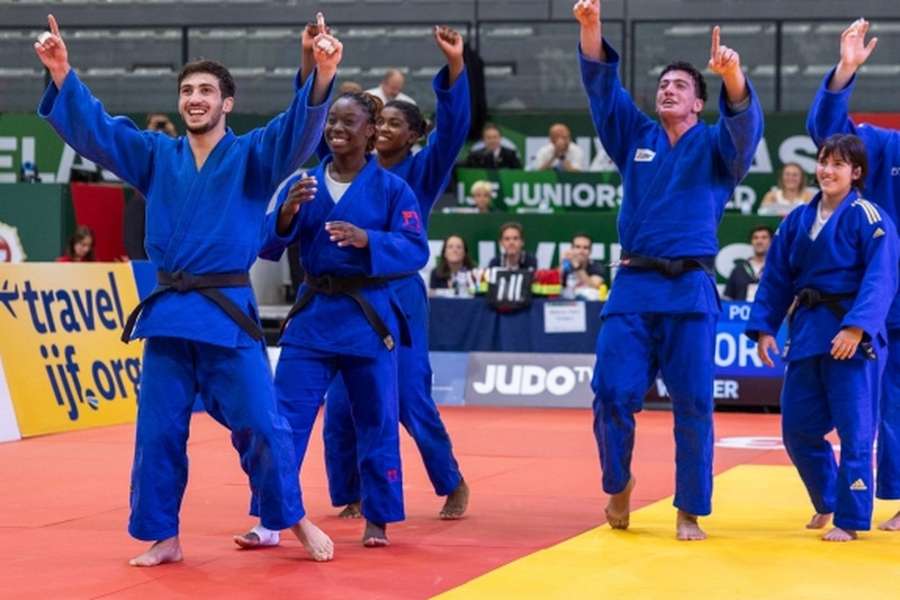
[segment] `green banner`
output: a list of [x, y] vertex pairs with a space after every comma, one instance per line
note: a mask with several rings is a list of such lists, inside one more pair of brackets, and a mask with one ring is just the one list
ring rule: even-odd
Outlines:
[[[513, 219], [524, 227], [526, 249], [536, 256], [539, 268], [552, 268], [559, 265], [561, 255], [568, 247], [574, 234], [584, 232], [591, 236], [593, 241], [592, 258], [606, 262], [617, 261], [621, 253], [616, 226], [617, 211], [558, 215], [530, 214], [511, 215], [502, 213], [484, 214], [433, 214], [429, 226], [429, 237], [432, 242], [432, 256], [440, 256], [441, 242], [450, 234], [459, 235], [466, 240], [470, 255], [478, 265], [485, 266], [499, 251], [497, 243], [500, 225]], [[746, 258], [753, 253], [748, 241], [751, 230], [758, 225], [766, 225], [776, 229], [781, 218], [735, 215], [725, 215], [718, 231], [720, 249], [716, 265], [720, 282], [724, 283], [730, 273], [737, 258]]]
[[471, 206], [471, 185], [480, 180], [490, 181], [494, 189], [493, 207], [498, 210], [517, 213], [530, 212], [608, 211], [616, 209], [621, 204], [620, 176], [613, 172], [595, 172], [575, 173], [547, 171], [494, 170], [459, 168], [457, 172], [457, 196], [459, 204]]

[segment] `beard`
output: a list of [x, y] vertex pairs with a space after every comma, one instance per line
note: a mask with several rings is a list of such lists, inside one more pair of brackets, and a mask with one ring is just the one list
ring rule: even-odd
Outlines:
[[221, 108], [211, 111], [210, 116], [206, 123], [200, 125], [194, 126], [189, 125], [187, 120], [182, 117], [187, 131], [192, 134], [197, 135], [202, 135], [212, 130], [217, 127], [222, 118], [223, 114]]

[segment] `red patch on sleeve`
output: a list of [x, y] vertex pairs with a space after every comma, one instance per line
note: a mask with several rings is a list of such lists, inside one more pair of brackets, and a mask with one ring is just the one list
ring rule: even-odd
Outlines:
[[417, 233], [421, 231], [421, 222], [419, 215], [416, 211], [402, 211], [401, 214], [403, 221], [402, 226], [403, 228]]

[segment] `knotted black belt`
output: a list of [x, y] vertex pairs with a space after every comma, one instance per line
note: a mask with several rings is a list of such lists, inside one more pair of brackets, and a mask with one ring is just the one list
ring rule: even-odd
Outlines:
[[715, 257], [686, 257], [674, 259], [670, 259], [646, 256], [624, 252], [621, 259], [620, 264], [625, 267], [656, 271], [669, 278], [678, 277], [689, 271], [696, 270], [702, 270], [711, 275], [715, 276]]
[[126, 321], [122, 336], [123, 341], [128, 342], [138, 318], [145, 305], [153, 298], [167, 292], [184, 293], [190, 291], [194, 291], [208, 298], [226, 313], [236, 324], [256, 341], [262, 340], [264, 335], [258, 323], [252, 319], [218, 288], [237, 287], [251, 287], [249, 275], [245, 272], [195, 275], [181, 271], [173, 273], [157, 271], [158, 286], [134, 308]]
[[384, 285], [393, 279], [380, 277], [337, 277], [329, 275], [318, 277], [307, 274], [305, 280], [306, 288], [288, 313], [282, 326], [282, 334], [290, 319], [303, 310], [318, 292], [329, 296], [346, 295], [353, 299], [362, 311], [367, 320], [389, 350], [394, 349], [395, 343], [390, 331], [381, 317], [361, 292], [364, 288]]
[[[795, 314], [800, 307], [813, 308], [824, 305], [837, 317], [838, 321], [842, 321], [849, 311], [840, 302], [856, 299], [856, 293], [845, 293], [827, 294], [813, 288], [803, 288], [797, 294], [788, 314], [788, 335], [784, 355], [787, 356], [790, 348], [790, 332]], [[868, 360], [875, 360], [877, 355], [871, 342], [863, 341], [858, 345]]]

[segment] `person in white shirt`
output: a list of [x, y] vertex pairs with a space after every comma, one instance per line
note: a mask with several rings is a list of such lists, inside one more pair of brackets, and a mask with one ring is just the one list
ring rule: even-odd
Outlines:
[[572, 142], [571, 132], [565, 124], [555, 123], [550, 127], [549, 134], [550, 143], [539, 149], [530, 165], [528, 170], [547, 170], [551, 169], [559, 171], [577, 172], [586, 170], [585, 154], [582, 149]]
[[379, 86], [366, 90], [366, 93], [376, 96], [384, 103], [394, 100], [398, 100], [416, 104], [412, 98], [402, 92], [405, 82], [405, 77], [401, 71], [397, 69], [389, 69], [385, 74]]

